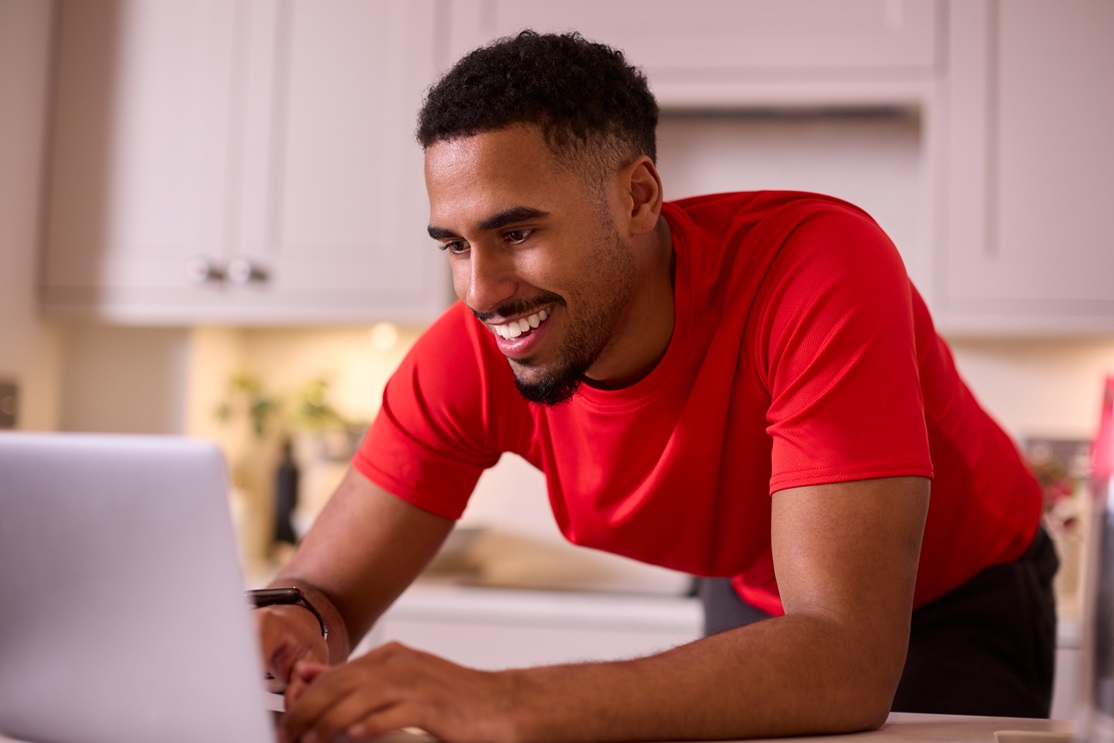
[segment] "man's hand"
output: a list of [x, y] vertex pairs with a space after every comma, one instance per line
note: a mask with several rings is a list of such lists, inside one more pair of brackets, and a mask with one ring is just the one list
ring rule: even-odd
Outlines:
[[304, 662], [325, 664], [328, 659], [328, 650], [316, 617], [303, 607], [295, 605], [274, 605], [253, 610], [253, 614], [261, 647], [265, 674], [268, 679], [268, 690], [279, 693], [288, 687], [295, 665]]
[[325, 743], [342, 734], [356, 742], [405, 727], [418, 727], [443, 740], [459, 743], [500, 743], [514, 740], [513, 717], [515, 692], [513, 674], [470, 670], [439, 658], [392, 642], [342, 666], [330, 668], [317, 662], [296, 663], [286, 695], [286, 712], [281, 728], [282, 740], [292, 743], [313, 740]]
[[455, 522], [418, 509], [370, 482], [351, 468], [290, 561], [270, 585], [299, 587], [329, 627], [327, 644], [322, 640], [320, 626], [313, 614], [301, 606], [271, 606], [255, 610], [258, 636], [262, 646], [265, 669], [276, 678], [272, 691], [280, 691], [288, 685], [294, 665], [300, 661], [335, 665], [347, 659], [353, 645], [431, 559]]

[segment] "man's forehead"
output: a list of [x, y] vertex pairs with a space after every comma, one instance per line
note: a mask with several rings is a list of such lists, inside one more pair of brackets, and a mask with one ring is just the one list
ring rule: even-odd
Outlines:
[[558, 194], [566, 190], [559, 182], [568, 175], [556, 168], [540, 137], [532, 142], [528, 132], [500, 131], [440, 141], [430, 145], [425, 151], [425, 171], [431, 211], [430, 226], [454, 230], [473, 229], [490, 229], [492, 224], [502, 225], [514, 214], [520, 219], [539, 219], [558, 209]]

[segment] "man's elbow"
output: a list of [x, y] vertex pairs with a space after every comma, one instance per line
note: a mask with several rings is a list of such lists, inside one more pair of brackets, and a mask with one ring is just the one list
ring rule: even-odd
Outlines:
[[860, 713], [860, 718], [857, 727], [857, 731], [869, 731], [878, 729], [887, 721], [891, 708], [893, 694], [890, 694], [879, 703], [871, 702], [865, 703]]
[[900, 661], [894, 657], [887, 662], [877, 655], [863, 658], [863, 666], [857, 669], [857, 682], [848, 684], [846, 688], [847, 693], [841, 706], [848, 712], [847, 731], [868, 731], [880, 728], [888, 718], [904, 664], [904, 653], [900, 653]]

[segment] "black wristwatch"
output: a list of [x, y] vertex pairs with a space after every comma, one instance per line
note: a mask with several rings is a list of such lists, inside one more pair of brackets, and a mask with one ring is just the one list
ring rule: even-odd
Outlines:
[[323, 638], [327, 641], [328, 635], [328, 628], [322, 615], [298, 587], [278, 587], [274, 588], [255, 589], [246, 591], [245, 595], [249, 602], [256, 608], [274, 605], [300, 605], [310, 611], [318, 620]]

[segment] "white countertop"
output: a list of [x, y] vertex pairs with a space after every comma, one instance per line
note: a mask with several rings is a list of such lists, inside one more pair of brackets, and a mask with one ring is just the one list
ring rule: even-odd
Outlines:
[[[1017, 743], [1022, 737], [1029, 743], [1068, 743], [1074, 730], [1072, 721], [987, 717], [891, 713], [886, 723], [876, 731], [838, 736], [801, 737], [792, 740], [834, 743], [834, 741], [868, 741], [875, 743]], [[1025, 734], [1016, 738], [996, 737], [996, 733], [1017, 732]]]
[[[875, 731], [838, 736], [802, 737], [788, 740], [830, 743], [860, 741], [874, 743], [1022, 743], [1068, 743], [1074, 726], [1068, 721], [1003, 718], [892, 713], [884, 726]], [[423, 735], [396, 734], [385, 737], [384, 742], [397, 743], [402, 740], [418, 742], [432, 740]], [[1013, 738], [996, 734], [1009, 731], [1023, 733]], [[17, 743], [11, 739], [0, 736], [0, 743]]]

